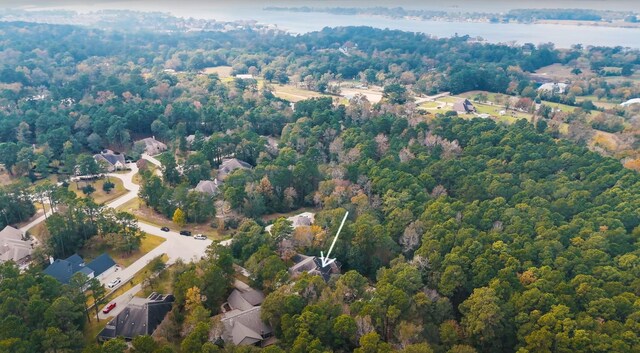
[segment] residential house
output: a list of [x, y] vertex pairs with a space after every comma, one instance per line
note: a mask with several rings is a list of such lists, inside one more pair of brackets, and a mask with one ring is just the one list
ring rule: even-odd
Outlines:
[[104, 253], [86, 265], [85, 264], [83, 258], [76, 254], [71, 256], [66, 259], [58, 259], [54, 261], [44, 270], [44, 273], [53, 277], [63, 284], [68, 284], [72, 276], [78, 272], [85, 274], [89, 278], [94, 278], [101, 279], [116, 271], [117, 265], [113, 259], [108, 254]]
[[195, 191], [208, 194], [213, 195], [217, 194], [219, 190], [219, 186], [220, 186], [217, 179], [213, 180], [206, 180], [200, 181], [196, 187], [194, 189]]
[[94, 158], [99, 165], [105, 166], [108, 172], [112, 172], [118, 170], [123, 170], [126, 164], [124, 155], [120, 153], [109, 150], [104, 150], [99, 154], [95, 154]]
[[341, 264], [335, 261], [325, 267], [322, 266], [322, 261], [320, 257], [297, 254], [291, 259], [294, 261], [294, 265], [288, 269], [289, 273], [292, 277], [296, 277], [305, 272], [314, 275], [319, 275], [327, 282], [330, 278], [332, 274], [339, 274]]
[[229, 174], [236, 170], [241, 169], [251, 169], [252, 167], [251, 165], [243, 161], [239, 160], [235, 158], [225, 158], [222, 162], [218, 169], [218, 173], [217, 178], [219, 181], [223, 181]]
[[6, 226], [0, 233], [0, 263], [8, 261], [13, 261], [19, 265], [24, 265], [30, 261], [34, 246], [33, 240], [25, 236], [20, 230], [10, 226]]
[[[294, 216], [288, 217], [287, 220], [291, 221], [293, 229], [294, 228], [295, 229], [301, 226], [310, 226], [313, 224], [314, 220], [315, 214], [310, 212], [305, 212]], [[269, 225], [265, 227], [265, 230], [270, 233], [273, 226], [274, 225]]]
[[464, 114], [475, 113], [476, 111], [475, 107], [473, 105], [468, 99], [463, 99], [453, 104], [453, 110], [457, 112], [459, 114]]
[[223, 314], [221, 321], [223, 329], [222, 338], [224, 342], [236, 345], [254, 345], [263, 347], [273, 343], [274, 341], [272, 328], [261, 320], [261, 304], [264, 300], [265, 296], [262, 292], [249, 287], [239, 286], [236, 285], [236, 289], [233, 290], [226, 303], [222, 306]]
[[155, 136], [151, 137], [150, 137], [137, 141], [136, 142], [136, 143], [141, 142], [145, 144], [145, 153], [152, 156], [155, 155], [159, 154], [167, 150], [167, 145], [155, 139]]
[[168, 312], [172, 310], [172, 305], [175, 300], [174, 296], [170, 294], [164, 295], [153, 292], [148, 298], [140, 298], [134, 297], [125, 308], [117, 316], [107, 323], [106, 327], [99, 333], [98, 339], [103, 341], [112, 339], [117, 337], [121, 337], [129, 341], [138, 336], [147, 335], [151, 335], [164, 319]]

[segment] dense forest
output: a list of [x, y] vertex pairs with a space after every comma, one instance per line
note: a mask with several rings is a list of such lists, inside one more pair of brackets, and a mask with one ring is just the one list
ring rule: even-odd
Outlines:
[[[132, 215], [113, 211], [68, 191], [65, 179], [74, 174], [99, 174], [90, 155], [109, 147], [137, 160], [143, 149], [136, 139], [152, 136], [169, 144], [169, 151], [158, 157], [163, 165], [157, 172], [141, 166], [139, 199], [166, 219], [183, 212], [184, 222], [205, 223], [228, 230], [231, 246], [212, 245], [204, 258], [191, 263], [178, 262], [168, 269], [176, 304], [153, 338], [135, 338], [130, 349], [120, 338], [103, 344], [85, 344], [80, 336], [90, 317], [85, 304], [98, 288], [83, 293], [81, 279], [64, 286], [34, 268], [22, 273], [11, 263], [0, 266], [0, 352], [268, 352], [385, 352], [458, 353], [489, 352], [640, 352], [640, 174], [573, 142], [560, 138], [543, 112], [509, 125], [489, 119], [462, 119], [455, 112], [427, 116], [416, 109], [408, 94], [486, 90], [538, 99], [528, 72], [553, 63], [567, 63], [588, 54], [595, 68], [625, 64], [632, 72], [640, 62], [638, 53], [620, 48], [555, 49], [552, 44], [515, 46], [468, 43], [466, 36], [435, 40], [420, 34], [365, 28], [335, 28], [297, 36], [251, 31], [168, 33], [104, 31], [79, 27], [23, 23], [0, 23], [0, 160], [13, 183], [0, 189], [0, 225], [23, 223], [46, 197], [56, 212], [45, 221], [51, 237], [43, 243], [49, 253], [66, 257], [97, 237], [107, 238], [109, 245], [127, 252], [138, 247], [142, 236]], [[261, 318], [273, 328], [278, 343], [266, 348], [224, 345], [214, 339], [220, 328], [220, 306], [231, 292], [235, 263], [250, 271], [249, 283], [266, 294]], [[305, 84], [316, 91], [329, 92], [332, 81], [352, 80], [385, 86], [382, 102], [373, 104], [359, 94], [345, 102], [328, 97], [302, 100], [293, 104], [274, 95], [270, 82]], [[326, 282], [319, 276], [289, 277], [294, 254], [318, 254], [328, 248], [346, 211], [350, 213], [334, 250], [342, 272]], [[190, 191], [201, 180], [212, 179], [223, 159], [232, 156], [252, 166], [229, 174], [215, 197]], [[316, 213], [313, 226], [295, 230], [285, 218], [275, 220], [270, 234], [264, 230], [266, 214], [295, 212], [303, 207]], [[603, 89], [603, 95], [632, 94], [637, 87], [584, 81], [584, 91]], [[221, 65], [231, 66], [234, 74], [250, 74], [259, 79], [223, 78], [200, 70]], [[229, 204], [224, 225], [214, 224], [215, 203]], [[578, 120], [596, 108], [586, 107], [568, 118]], [[63, 183], [54, 185], [39, 181], [53, 174]], [[629, 111], [621, 111], [618, 118], [631, 120]], [[565, 99], [572, 94], [552, 95], [547, 99]]]

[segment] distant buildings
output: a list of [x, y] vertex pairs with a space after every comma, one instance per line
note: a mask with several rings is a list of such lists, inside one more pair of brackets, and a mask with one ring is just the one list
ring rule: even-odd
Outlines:
[[550, 93], [555, 93], [562, 94], [566, 93], [568, 89], [568, 85], [565, 83], [543, 83], [538, 89], [538, 91], [542, 91]]
[[118, 170], [124, 170], [126, 162], [123, 154], [111, 151], [112, 150], [104, 150], [99, 154], [95, 154], [94, 158], [98, 164], [105, 166], [108, 172], [112, 172]]
[[155, 137], [150, 137], [137, 141], [136, 142], [136, 143], [140, 142], [144, 143], [145, 147], [145, 153], [152, 156], [155, 155], [159, 154], [167, 150], [167, 145], [161, 142], [156, 140]]
[[459, 114], [464, 114], [475, 113], [476, 111], [475, 107], [473, 105], [468, 99], [463, 99], [453, 104], [453, 110], [457, 112]]
[[116, 271], [117, 265], [113, 259], [108, 254], [103, 253], [91, 262], [85, 265], [83, 258], [76, 254], [71, 256], [66, 259], [58, 259], [52, 262], [44, 271], [44, 273], [53, 277], [63, 284], [68, 284], [71, 278], [74, 274], [79, 272], [84, 274], [89, 278], [94, 278], [101, 279]]
[[168, 312], [172, 310], [172, 305], [175, 299], [172, 294], [164, 295], [153, 293], [147, 298], [140, 298], [134, 297], [129, 303], [125, 309], [120, 312], [117, 316], [108, 323], [98, 336], [98, 340], [108, 340], [117, 337], [121, 337], [127, 340], [131, 340], [137, 336], [148, 335], [152, 334], [164, 319]]
[[24, 265], [30, 261], [32, 253], [33, 253], [34, 245], [33, 241], [25, 236], [20, 230], [7, 225], [0, 233], [0, 263], [8, 261], [13, 261], [19, 265]]
[[235, 79], [236, 78], [244, 80], [247, 80], [254, 79], [254, 76], [250, 74], [237, 74], [239, 75], [235, 75]]

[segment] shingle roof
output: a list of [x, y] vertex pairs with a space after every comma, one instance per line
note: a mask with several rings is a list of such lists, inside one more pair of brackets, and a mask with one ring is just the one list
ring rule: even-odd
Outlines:
[[99, 337], [104, 340], [111, 339], [120, 336], [130, 340], [141, 335], [149, 335], [153, 333], [157, 327], [163, 320], [166, 315], [171, 309], [174, 298], [171, 294], [165, 296], [153, 292], [147, 299], [137, 298], [133, 298], [126, 308], [107, 324], [107, 326], [100, 332]]
[[255, 306], [260, 305], [264, 300], [264, 294], [260, 291], [259, 291], [252, 288], [246, 291], [241, 291], [237, 289], [234, 289], [228, 299], [229, 306], [233, 309], [237, 309], [243, 311], [251, 309]]
[[302, 255], [303, 254], [298, 254], [293, 257], [294, 265], [288, 269], [291, 276], [296, 276], [304, 272], [306, 272], [312, 275], [319, 275], [326, 281], [330, 280], [331, 275], [340, 272], [340, 265], [336, 260], [326, 267], [322, 267], [322, 261], [319, 257]]
[[94, 271], [94, 276], [98, 276], [106, 271], [116, 265], [115, 261], [106, 253], [103, 253], [85, 266], [88, 267]]
[[94, 155], [95, 160], [103, 160], [107, 162], [112, 166], [115, 166], [118, 162], [123, 165], [125, 165], [125, 159], [123, 154], [112, 152], [114, 151], [107, 150], [107, 151]]
[[22, 232], [19, 230], [10, 226], [6, 226], [0, 233], [0, 263], [11, 260], [18, 263], [28, 258], [33, 252], [33, 242], [30, 240], [24, 240]]
[[215, 194], [218, 190], [218, 185], [217, 181], [205, 180], [199, 182], [197, 186], [195, 188], [196, 191], [209, 194]]
[[224, 159], [218, 170], [218, 179], [222, 180], [222, 179], [235, 170], [240, 169], [251, 169], [252, 167], [251, 165], [243, 161], [239, 160], [235, 158], [228, 159]]
[[[43, 272], [57, 279], [60, 283], [68, 284], [72, 276], [83, 268], [81, 265], [83, 262], [82, 258], [75, 254], [65, 260], [59, 259], [56, 260], [46, 268]], [[77, 262], [79, 258], [80, 262]]]
[[69, 283], [70, 278], [77, 272], [81, 272], [88, 276], [98, 276], [116, 264], [106, 253], [103, 253], [87, 265], [84, 264], [84, 260], [77, 253], [65, 259], [57, 259], [42, 272], [53, 277], [62, 283]]
[[272, 329], [261, 320], [261, 307], [254, 307], [254, 308], [244, 311], [235, 310], [225, 313], [224, 318], [221, 320], [224, 326], [223, 340], [226, 342], [232, 342], [236, 345], [243, 345], [254, 344], [260, 341], [265, 337], [271, 335]]

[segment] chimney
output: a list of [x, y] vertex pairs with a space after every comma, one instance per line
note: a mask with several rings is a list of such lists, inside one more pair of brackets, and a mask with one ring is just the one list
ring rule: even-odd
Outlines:
[[51, 256], [49, 256], [49, 260], [50, 264], [53, 264], [54, 262], [54, 258]]

